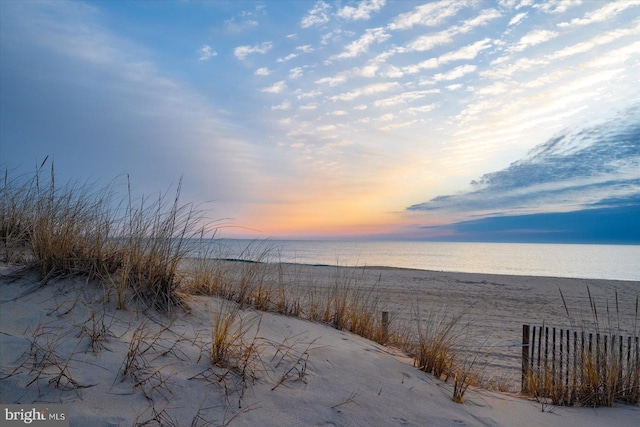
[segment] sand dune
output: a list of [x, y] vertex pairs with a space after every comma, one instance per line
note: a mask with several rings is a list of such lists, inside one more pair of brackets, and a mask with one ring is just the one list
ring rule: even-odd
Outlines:
[[[70, 405], [69, 424], [80, 426], [132, 425], [150, 420], [149, 425], [228, 425], [293, 426], [310, 425], [361, 426], [411, 425], [420, 426], [555, 426], [559, 425], [612, 426], [636, 425], [640, 415], [640, 407], [624, 405], [599, 409], [553, 407], [512, 395], [470, 388], [462, 405], [451, 401], [451, 386], [413, 368], [411, 361], [397, 351], [315, 322], [246, 309], [238, 314], [246, 327], [242, 345], [257, 348], [245, 362], [232, 362], [246, 369], [212, 367], [209, 354], [214, 315], [224, 303], [214, 297], [188, 296], [189, 313], [176, 311], [171, 317], [138, 309], [116, 310], [114, 298], [105, 296], [103, 286], [78, 278], [52, 281], [40, 288], [34, 275], [11, 276], [12, 267], [3, 266], [0, 282], [0, 400], [4, 403], [62, 402]], [[626, 311], [638, 291], [638, 283], [444, 273], [394, 269], [370, 268], [354, 271], [360, 285], [381, 288], [381, 299], [398, 320], [412, 316], [414, 301], [421, 300], [421, 306], [446, 304], [450, 310], [466, 309], [475, 334], [490, 333], [493, 343], [504, 344], [505, 354], [496, 356], [500, 365], [511, 366], [520, 349], [507, 346], [518, 341], [522, 322], [560, 323], [566, 320], [558, 286], [579, 315], [588, 318], [586, 284], [599, 302], [611, 301], [616, 290]], [[303, 286], [329, 285], [334, 267], [291, 266], [286, 266], [286, 276]]]

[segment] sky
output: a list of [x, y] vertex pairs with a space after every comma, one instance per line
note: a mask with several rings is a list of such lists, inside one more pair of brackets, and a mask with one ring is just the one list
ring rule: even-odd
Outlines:
[[147, 195], [170, 190], [182, 179], [182, 202], [202, 203], [224, 236], [272, 238], [353, 238], [640, 243], [640, 228], [637, 223], [640, 201], [640, 0], [597, 1], [593, 0], [289, 1], [0, 1], [0, 165], [16, 174], [31, 172], [48, 155], [54, 162], [58, 180], [121, 181], [128, 175], [135, 192]]

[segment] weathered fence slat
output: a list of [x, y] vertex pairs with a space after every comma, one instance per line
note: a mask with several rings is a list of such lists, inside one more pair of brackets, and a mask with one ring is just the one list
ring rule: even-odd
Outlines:
[[[578, 391], [580, 387], [594, 386], [602, 399], [610, 399], [614, 397], [636, 402], [640, 391], [640, 380], [638, 374], [640, 367], [640, 337], [601, 334], [573, 331], [554, 327], [523, 325], [522, 336], [522, 391], [526, 393], [533, 392], [532, 387], [542, 387], [564, 403], [574, 403], [583, 398]], [[535, 378], [536, 383], [530, 382]]]
[[[530, 374], [529, 346], [530, 330], [530, 325], [523, 325], [522, 344], [522, 383], [521, 387], [524, 393], [529, 391], [528, 379]], [[535, 330], [534, 332], [534, 338], [535, 336]]]
[[556, 377], [555, 373], [556, 371], [556, 327], [552, 328], [552, 359], [551, 370], [552, 376], [551, 378], [552, 386], [555, 387]]

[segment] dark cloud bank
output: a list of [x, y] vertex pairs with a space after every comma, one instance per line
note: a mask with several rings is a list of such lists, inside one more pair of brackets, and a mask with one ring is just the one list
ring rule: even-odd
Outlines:
[[439, 196], [427, 202], [411, 206], [407, 210], [457, 214], [465, 214], [474, 219], [442, 226], [424, 228], [428, 233], [438, 237], [433, 240], [462, 241], [598, 243], [640, 244], [640, 105], [635, 105], [607, 122], [582, 129], [567, 131], [534, 148], [526, 157], [499, 171], [486, 174], [471, 184], [472, 190], [462, 194]]

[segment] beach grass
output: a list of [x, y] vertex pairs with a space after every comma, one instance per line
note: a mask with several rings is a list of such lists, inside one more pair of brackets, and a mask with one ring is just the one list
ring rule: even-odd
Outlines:
[[87, 184], [57, 184], [54, 165], [50, 161], [50, 168], [46, 170], [47, 162], [46, 158], [31, 176], [10, 178], [7, 170], [0, 193], [0, 241], [2, 245], [4, 262], [12, 262], [19, 258], [28, 261], [30, 266], [38, 271], [43, 286], [52, 278], [81, 276], [102, 281], [117, 295], [118, 307], [124, 309], [133, 297], [147, 306], [168, 311], [182, 302], [178, 291], [181, 281], [179, 266], [190, 250], [190, 243], [201, 223], [198, 211], [191, 204], [180, 204], [180, 183], [172, 197], [165, 193], [151, 199], [142, 197], [136, 203], [130, 189], [125, 197], [117, 198], [113, 185], [102, 188]]

